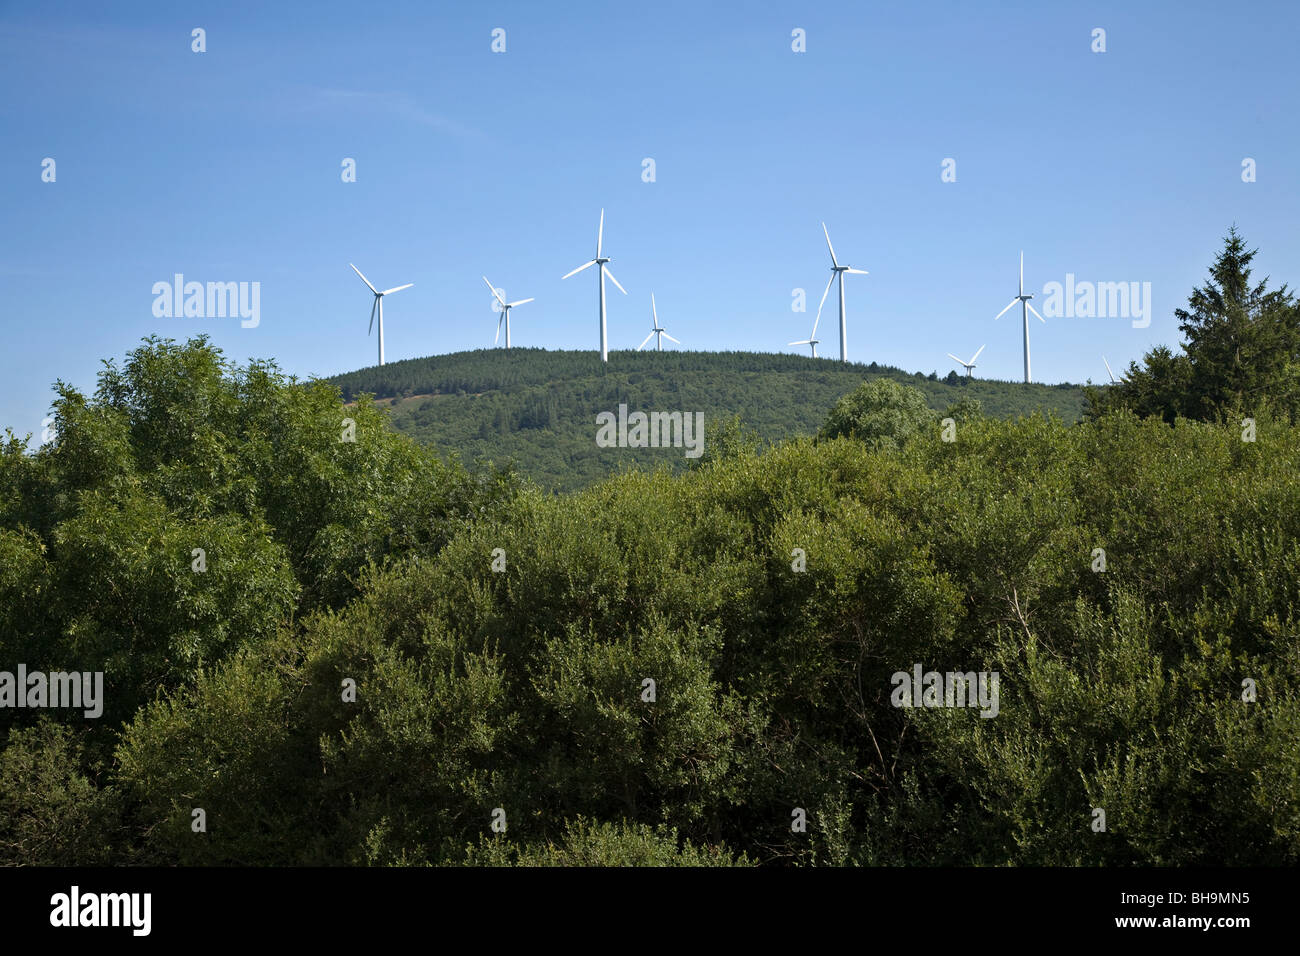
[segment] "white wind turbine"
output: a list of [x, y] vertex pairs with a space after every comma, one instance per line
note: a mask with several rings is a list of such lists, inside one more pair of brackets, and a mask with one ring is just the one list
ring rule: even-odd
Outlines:
[[1111, 384], [1116, 384], [1126, 382], [1126, 378], [1122, 375], [1117, 379], [1110, 367], [1104, 355], [1102, 357], [1108, 372]]
[[561, 278], [565, 279], [580, 272], [593, 265], [599, 265], [600, 350], [602, 362], [607, 362], [608, 349], [607, 344], [607, 332], [605, 290], [604, 280], [606, 276], [626, 295], [626, 291], [617, 280], [606, 266], [611, 258], [602, 256], [603, 226], [604, 213], [602, 208], [598, 230], [597, 254], [596, 258], [573, 270]]
[[654, 296], [652, 292], [652, 312], [654, 324], [652, 330], [638, 347], [638, 351], [642, 350], [652, 337], [657, 335], [656, 346], [656, 351], [662, 351], [662, 338], [666, 337], [671, 341], [681, 345], [680, 341], [671, 336], [660, 326], [658, 322]]
[[384, 296], [413, 286], [413, 282], [407, 284], [382, 291], [377, 290], [361, 272], [351, 262], [350, 265], [375, 296], [368, 331], [368, 335], [373, 330], [376, 311], [378, 312], [379, 321], [378, 350], [379, 366], [385, 364], [384, 355], [383, 308], [382, 300]]
[[953, 359], [956, 363], [965, 367], [967, 371], [967, 378], [971, 377], [972, 370], [976, 367], [975, 362], [986, 346], [982, 345], [969, 362], [965, 362], [955, 355], [951, 353], [947, 353], [949, 357]]
[[1021, 251], [1020, 268], [1019, 293], [995, 318], [995, 322], [1018, 302], [1022, 305], [1024, 364], [1024, 383], [1031, 383], [1028, 313], [1032, 312], [1040, 321], [1045, 323], [1045, 319], [1029, 304], [1029, 300], [1033, 298], [1032, 294], [1026, 295], [1023, 290], [1023, 251]]
[[484, 275], [483, 277], [485, 282], [500, 305], [501, 316], [498, 322], [497, 331], [494, 341], [494, 347], [499, 340], [503, 323], [505, 328], [506, 338], [505, 346], [507, 350], [511, 347], [511, 340], [509, 316], [510, 308], [536, 300], [532, 297], [508, 303], [500, 293]]
[[[846, 327], [845, 296], [843, 278], [844, 273], [869, 275], [867, 271], [840, 265], [837, 260], [824, 221], [823, 228], [832, 261], [832, 275], [824, 292], [818, 311], [817, 319], [818, 321], [831, 285], [839, 277], [840, 350], [840, 358], [841, 362], [847, 362]], [[808, 342], [791, 344], [813, 344], [815, 358], [815, 344], [810, 337]], [[814, 334], [816, 325], [815, 321]]]
[[811, 346], [811, 357], [816, 358], [816, 347], [819, 342], [815, 337], [816, 333], [816, 329], [819, 322], [820, 314], [820, 309], [809, 339], [787, 343], [790, 345], [802, 345], [807, 344]]

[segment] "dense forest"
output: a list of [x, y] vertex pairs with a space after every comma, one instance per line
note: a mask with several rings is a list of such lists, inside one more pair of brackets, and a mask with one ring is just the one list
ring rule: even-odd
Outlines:
[[760, 440], [773, 441], [816, 433], [835, 401], [862, 383], [886, 378], [916, 387], [933, 409], [942, 410], [962, 400], [977, 399], [987, 415], [1009, 418], [1035, 411], [1054, 412], [1068, 423], [1081, 419], [1086, 405], [1080, 386], [1025, 385], [948, 373], [907, 373], [892, 367], [774, 353], [669, 351], [661, 352], [613, 351], [606, 367], [595, 352], [493, 349], [422, 358], [368, 368], [327, 380], [339, 386], [347, 402], [366, 392], [380, 399], [393, 428], [446, 455], [454, 451], [468, 464], [510, 464], [544, 489], [566, 491], [579, 489], [620, 470], [666, 466], [679, 471], [688, 465], [680, 451], [645, 449], [637, 454], [615, 454], [595, 446], [595, 416], [627, 404], [630, 411], [673, 410], [703, 414], [708, 429], [722, 428], [738, 417]]
[[[1300, 354], [1300, 310], [1290, 293], [1250, 283], [1250, 253], [1234, 232], [1184, 312], [1186, 351], [1155, 350], [1115, 388], [1090, 389], [1084, 420], [1037, 412], [1006, 419], [973, 402], [858, 370], [789, 369], [788, 375], [855, 375], [808, 434], [775, 441], [733, 421], [697, 461], [623, 472], [560, 496], [510, 469], [468, 468], [431, 433], [427, 448], [390, 427], [375, 400], [324, 382], [293, 382], [264, 361], [235, 367], [206, 341], [150, 340], [103, 371], [93, 396], [58, 383], [55, 441], [38, 449], [10, 433], [0, 451], [0, 670], [103, 672], [104, 702], [98, 718], [67, 708], [0, 707], [0, 862], [11, 864], [1085, 865], [1294, 864], [1300, 862], [1300, 439], [1293, 384]], [[973, 708], [898, 697], [898, 678], [920, 671], [997, 675], [995, 707]], [[576, 357], [521, 352], [481, 362], [577, 362]], [[741, 395], [748, 355], [725, 380]], [[668, 352], [643, 361], [701, 362]]]

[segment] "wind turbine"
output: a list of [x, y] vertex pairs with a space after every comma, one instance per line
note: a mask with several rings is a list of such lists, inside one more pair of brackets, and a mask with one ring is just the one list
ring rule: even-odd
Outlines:
[[811, 357], [816, 358], [816, 347], [819, 342], [815, 337], [816, 331], [820, 316], [820, 309], [809, 339], [787, 343], [792, 346], [807, 344], [811, 346]]
[[608, 349], [607, 344], [607, 331], [605, 289], [604, 280], [606, 276], [626, 295], [626, 291], [617, 280], [606, 266], [611, 258], [602, 256], [603, 226], [604, 213], [602, 208], [598, 230], [597, 257], [563, 276], [562, 280], [578, 273], [593, 265], [599, 265], [600, 350], [602, 362], [607, 362]]
[[[867, 275], [867, 271], [840, 265], [837, 260], [824, 222], [823, 228], [832, 261], [832, 275], [824, 292], [818, 311], [818, 321], [831, 285], [839, 277], [840, 349], [840, 358], [841, 362], [847, 362], [845, 299], [843, 279], [844, 273], [860, 274]], [[814, 344], [814, 358], [815, 356], [815, 345], [810, 338], [809, 342], [791, 344]], [[815, 321], [814, 334], [816, 325]]]
[[1126, 378], [1122, 375], [1117, 379], [1110, 367], [1103, 354], [1102, 357], [1107, 369], [1111, 384], [1116, 384], [1126, 382]]
[[379, 320], [378, 351], [379, 365], [385, 365], [384, 356], [383, 309], [382, 300], [384, 296], [413, 286], [413, 282], [401, 286], [381, 291], [377, 290], [354, 264], [349, 264], [375, 296], [368, 331], [368, 336], [373, 329], [376, 310], [378, 314]]
[[532, 297], [507, 303], [504, 298], [484, 275], [484, 279], [496, 300], [501, 304], [501, 317], [498, 322], [497, 333], [494, 339], [494, 347], [499, 340], [503, 322], [506, 333], [506, 341], [505, 346], [507, 350], [511, 347], [511, 342], [509, 318], [510, 308], [536, 300]]
[[652, 330], [638, 347], [638, 351], [642, 350], [649, 341], [652, 336], [658, 336], [656, 343], [656, 351], [662, 351], [662, 338], [666, 337], [671, 341], [681, 344], [680, 342], [670, 335], [660, 326], [658, 322], [654, 296], [652, 292], [652, 312], [654, 323]]
[[1008, 311], [1018, 302], [1022, 305], [1024, 360], [1024, 383], [1031, 383], [1029, 336], [1028, 315], [1031, 311], [1039, 320], [1045, 324], [1045, 319], [1029, 304], [1029, 300], [1033, 298], [1032, 294], [1026, 295], [1023, 290], [1023, 250], [1020, 261], [1020, 279], [1018, 295], [995, 317], [995, 321]]
[[975, 362], [978, 357], [982, 352], [986, 345], [982, 345], [969, 362], [965, 362], [955, 355], [951, 353], [947, 353], [949, 357], [959, 364], [965, 367], [967, 371], [967, 378], [971, 377], [972, 370], [976, 367]]

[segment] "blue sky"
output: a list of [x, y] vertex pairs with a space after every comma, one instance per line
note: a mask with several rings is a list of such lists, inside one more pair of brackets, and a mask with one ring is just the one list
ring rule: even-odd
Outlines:
[[[1232, 222], [1259, 251], [1256, 274], [1300, 283], [1300, 138], [1291, 108], [1298, 87], [1293, 48], [1300, 8], [1291, 3], [786, 3], [323, 3], [311, 4], [0, 4], [0, 326], [0, 425], [39, 435], [57, 377], [91, 390], [102, 358], [120, 357], [150, 333], [181, 339], [205, 331], [233, 360], [271, 356], [289, 374], [326, 375], [375, 364], [375, 338], [365, 335], [371, 296], [347, 265], [354, 261], [379, 288], [416, 283], [386, 302], [387, 360], [491, 346], [496, 324], [483, 273], [512, 298], [537, 297], [512, 315], [515, 345], [597, 349], [596, 275], [560, 276], [592, 257], [599, 210], [606, 209], [605, 251], [628, 297], [609, 287], [610, 348], [635, 348], [649, 329], [652, 291], [664, 326], [688, 348], [800, 351], [784, 343], [807, 337], [830, 268], [819, 222], [825, 220], [841, 260], [870, 272], [847, 281], [849, 358], [943, 374], [986, 342], [978, 374], [1018, 380], [1022, 366], [1018, 316], [992, 319], [1014, 294], [1020, 250], [1038, 307], [1048, 281], [1151, 282], [1153, 318], [1145, 329], [1122, 317], [1054, 318], [1030, 328], [1035, 381], [1096, 381], [1157, 343], [1179, 342], [1174, 311], [1200, 281]], [[235, 318], [155, 318], [152, 285], [178, 273], [190, 280], [260, 282], [260, 325], [244, 329]], [[838, 354], [834, 290], [818, 329], [822, 356]], [[792, 312], [792, 289], [806, 289], [808, 312]], [[206, 30], [206, 53], [191, 52], [192, 28]], [[341, 182], [343, 158], [356, 159], [357, 182]], [[491, 52], [493, 28], [506, 30], [506, 53]], [[1257, 182], [1242, 182], [1243, 158], [1257, 161]], [[56, 182], [41, 182], [43, 158], [56, 160]], [[957, 182], [941, 182], [943, 159], [955, 159]], [[806, 30], [806, 53], [791, 51], [793, 29]], [[1106, 29], [1106, 53], [1091, 52], [1096, 27]], [[655, 159], [655, 182], [642, 181], [644, 158]]]

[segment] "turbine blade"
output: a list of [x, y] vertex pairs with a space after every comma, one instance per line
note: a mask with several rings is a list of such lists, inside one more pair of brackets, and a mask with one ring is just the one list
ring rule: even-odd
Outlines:
[[1029, 311], [1035, 315], [1039, 320], [1045, 324], [1045, 319], [1037, 312], [1031, 304], [1026, 301], [1026, 305]]
[[491, 291], [493, 295], [502, 305], [506, 304], [504, 299], [486, 276], [482, 276], [485, 282]]
[[1114, 384], [1116, 380], [1112, 370], [1104, 356], [1103, 356], [1103, 362], [1105, 363], [1111, 383]]
[[600, 218], [600, 223], [598, 228], [598, 232], [597, 259], [601, 258], [601, 254], [603, 238], [603, 225], [604, 211], [602, 207]]
[[817, 326], [818, 326], [821, 312], [829, 292], [829, 290], [835, 279], [836, 273], [833, 271], [826, 287], [820, 303], [811, 337], [815, 337]]
[[968, 364], [951, 353], [947, 353], [947, 355], [959, 364], [963, 365]]
[[995, 321], [1012, 308], [1016, 304], [1021, 300], [1017, 297], [1012, 300], [996, 317], [995, 315]]
[[637, 348], [638, 351], [642, 350], [649, 341], [654, 336], [655, 332], [651, 331]]
[[681, 342], [672, 336], [665, 332], [662, 332], [663, 337], [668, 339], [678, 344], [681, 344]]
[[573, 270], [562, 277], [562, 280], [567, 278], [580, 272], [591, 266], [596, 264], [597, 260], [594, 259], [589, 261], [583, 265]]
[[504, 312], [499, 316], [496, 335], [494, 338], [494, 346], [498, 343], [504, 319]]
[[387, 295], [413, 286], [413, 283], [409, 283], [401, 286], [386, 290], [379, 294], [383, 295]]
[[970, 364], [973, 364], [985, 348], [985, 345], [982, 345], [978, 351], [975, 354], [970, 361]]
[[602, 266], [602, 270], [605, 276], [607, 276], [626, 296], [627, 292], [613, 275], [607, 267]]
[[354, 265], [350, 263], [350, 267], [362, 278], [366, 285], [370, 288], [372, 292], [378, 294], [378, 291], [360, 271]]
[[811, 344], [811, 340], [803, 340], [799, 341], [787, 343], [791, 346], [797, 345]]
[[655, 328], [658, 329], [659, 325], [657, 318], [657, 311], [654, 294], [652, 292], [652, 313], [654, 321]]
[[378, 295], [376, 295], [372, 304], [372, 310], [370, 318], [370, 324], [368, 328], [368, 335], [372, 333], [373, 328], [375, 313], [378, 305], [379, 299]]
[[832, 260], [833, 266], [838, 268], [838, 264], [824, 221], [822, 224], [828, 247]]
[[1023, 249], [1020, 254], [1020, 294], [1023, 295]]
[[518, 300], [514, 302], [504, 303], [510, 307], [513, 307], [530, 302], [535, 301], [535, 297], [530, 297], [522, 300]]
[[854, 268], [849, 268], [845, 270], [852, 274], [861, 274], [865, 275], [869, 274], [866, 270], [862, 270]]

